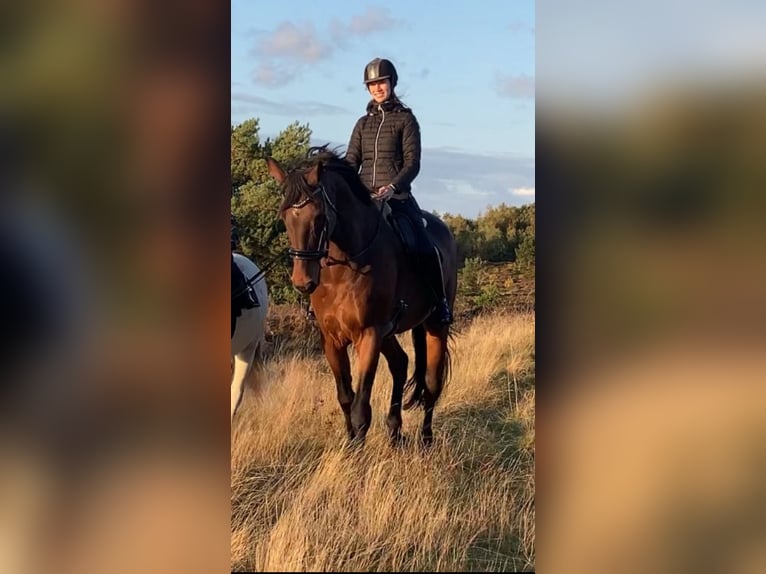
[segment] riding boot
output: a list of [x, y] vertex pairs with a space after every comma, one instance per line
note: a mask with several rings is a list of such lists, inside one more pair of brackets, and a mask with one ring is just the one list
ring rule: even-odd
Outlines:
[[453, 323], [453, 316], [447, 300], [440, 257], [435, 247], [425, 258], [426, 262], [428, 279], [432, 290], [436, 298], [436, 310], [439, 321], [442, 325], [447, 325]]

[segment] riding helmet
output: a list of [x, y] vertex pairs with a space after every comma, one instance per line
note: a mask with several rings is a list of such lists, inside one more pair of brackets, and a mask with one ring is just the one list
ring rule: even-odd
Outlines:
[[368, 84], [371, 82], [386, 79], [390, 79], [392, 88], [396, 86], [398, 78], [397, 72], [392, 62], [387, 59], [375, 58], [366, 65], [364, 72], [364, 83]]

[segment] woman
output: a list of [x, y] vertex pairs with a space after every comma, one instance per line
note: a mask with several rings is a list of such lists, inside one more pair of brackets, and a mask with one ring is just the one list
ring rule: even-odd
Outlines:
[[423, 225], [421, 211], [411, 193], [411, 184], [420, 171], [421, 150], [420, 129], [416, 118], [410, 109], [401, 102], [394, 92], [398, 79], [397, 71], [390, 60], [377, 58], [367, 64], [364, 71], [364, 83], [372, 98], [367, 107], [367, 113], [358, 120], [352, 132], [345, 159], [358, 170], [361, 179], [376, 200], [387, 201], [393, 212], [405, 214], [409, 219], [416, 234], [420, 259], [425, 271], [428, 283], [436, 298], [438, 318], [442, 324], [450, 324], [453, 319], [446, 297], [439, 255]]

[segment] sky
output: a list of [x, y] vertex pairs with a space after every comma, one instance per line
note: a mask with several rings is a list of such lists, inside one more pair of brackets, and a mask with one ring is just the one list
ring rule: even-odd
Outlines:
[[476, 218], [492, 206], [525, 204], [535, 202], [535, 3], [530, 0], [434, 1], [347, 2], [292, 0], [285, 2], [259, 2], [251, 0], [231, 0], [231, 124], [258, 117], [261, 137], [273, 137], [293, 122], [310, 125], [313, 144], [329, 143], [344, 150], [356, 120], [364, 113], [369, 96], [363, 85], [364, 66], [375, 57], [389, 58], [395, 65], [400, 79], [395, 92], [412, 109], [420, 124], [423, 150], [420, 171], [412, 190], [422, 209]]

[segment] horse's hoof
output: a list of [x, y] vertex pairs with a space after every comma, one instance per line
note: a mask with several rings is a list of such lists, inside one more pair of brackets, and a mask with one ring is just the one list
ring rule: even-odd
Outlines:
[[395, 434], [389, 437], [390, 444], [392, 448], [400, 448], [398, 449], [404, 448], [408, 445], [409, 441], [405, 436], [400, 433]]
[[420, 445], [422, 450], [426, 452], [430, 451], [434, 445], [434, 439], [432, 434], [427, 435], [421, 435], [420, 440]]
[[366, 438], [367, 433], [367, 429], [366, 427], [362, 427], [358, 429], [357, 429], [355, 433], [354, 441], [357, 442], [364, 442]]
[[350, 452], [355, 452], [359, 451], [363, 448], [365, 441], [365, 437], [355, 436], [357, 437], [350, 438], [345, 442], [344, 448]]

